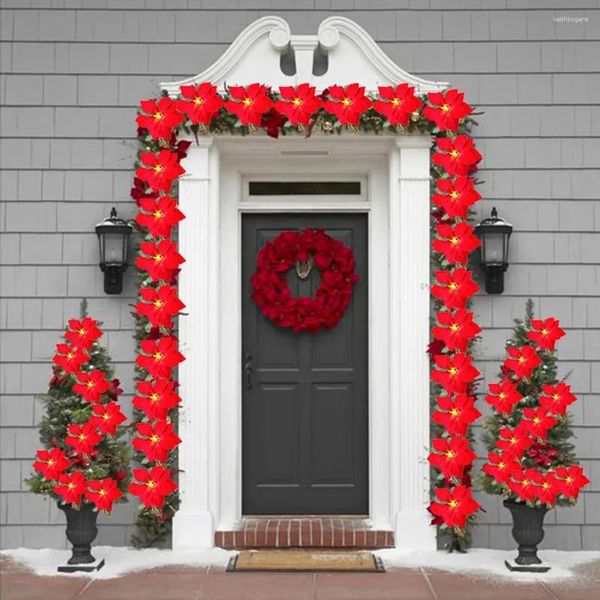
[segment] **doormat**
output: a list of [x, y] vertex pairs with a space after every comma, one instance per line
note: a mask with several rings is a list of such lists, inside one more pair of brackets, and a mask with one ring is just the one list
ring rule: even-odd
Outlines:
[[295, 550], [263, 550], [259, 551], [242, 551], [231, 558], [227, 567], [227, 572], [287, 572], [311, 572], [315, 571], [346, 572], [386, 572], [381, 559], [369, 552], [360, 552], [344, 551], [334, 552]]

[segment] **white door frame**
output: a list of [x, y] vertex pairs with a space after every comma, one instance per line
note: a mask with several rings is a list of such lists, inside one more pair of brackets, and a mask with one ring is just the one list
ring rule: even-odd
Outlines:
[[[429, 334], [429, 148], [432, 140], [427, 136], [376, 136], [345, 134], [338, 136], [316, 136], [308, 140], [295, 136], [274, 140], [260, 136], [203, 138], [191, 147], [183, 165], [187, 173], [180, 179], [180, 205], [186, 217], [179, 227], [180, 251], [186, 260], [180, 275], [180, 292], [188, 314], [179, 320], [181, 349], [187, 359], [179, 369], [180, 393], [183, 400], [178, 428], [183, 441], [179, 450], [181, 506], [174, 519], [173, 548], [212, 547], [215, 529], [230, 529], [241, 515], [241, 215], [245, 212], [363, 212], [369, 215], [369, 512], [374, 527], [395, 529], [397, 548], [435, 548], [435, 529], [429, 525], [429, 470], [426, 459], [429, 443], [429, 365], [426, 350]], [[251, 177], [296, 180], [361, 178], [366, 184], [365, 197], [247, 197], [242, 184]]]

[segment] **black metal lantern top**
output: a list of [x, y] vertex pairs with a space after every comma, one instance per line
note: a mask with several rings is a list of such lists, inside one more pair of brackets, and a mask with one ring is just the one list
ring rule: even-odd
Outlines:
[[475, 232], [481, 241], [481, 261], [484, 266], [497, 266], [508, 267], [508, 259], [509, 239], [513, 230], [513, 226], [499, 216], [494, 206], [491, 213], [491, 217], [485, 219], [475, 227]]
[[122, 274], [128, 266], [128, 241], [133, 229], [131, 225], [117, 216], [117, 208], [113, 207], [108, 218], [96, 225], [95, 229], [99, 239], [100, 261], [100, 268], [105, 274], [104, 289], [107, 294], [119, 294], [122, 290]]
[[486, 277], [486, 291], [491, 294], [498, 294], [504, 291], [504, 280], [503, 273], [508, 269], [509, 239], [513, 230], [512, 225], [498, 216], [497, 209], [492, 207], [491, 217], [485, 219], [475, 227], [475, 232], [481, 241], [481, 261]]

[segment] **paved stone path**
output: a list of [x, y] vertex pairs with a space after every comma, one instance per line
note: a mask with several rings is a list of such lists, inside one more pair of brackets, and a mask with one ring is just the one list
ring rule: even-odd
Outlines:
[[176, 566], [133, 573], [116, 579], [98, 580], [73, 576], [42, 577], [34, 575], [8, 558], [0, 561], [0, 600], [338, 600], [581, 600], [600, 600], [600, 561], [591, 563], [580, 569], [578, 578], [561, 583], [545, 583], [541, 582], [522, 584], [512, 583], [508, 580], [489, 580], [429, 569], [393, 569], [384, 574], [298, 573], [275, 574], [271, 573], [226, 573], [223, 569]]

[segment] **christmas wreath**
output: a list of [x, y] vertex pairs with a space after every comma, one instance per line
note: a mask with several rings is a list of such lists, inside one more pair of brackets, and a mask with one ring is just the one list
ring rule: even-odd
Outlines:
[[[270, 319], [279, 327], [290, 328], [295, 332], [317, 332], [323, 329], [331, 329], [339, 323], [350, 301], [353, 285], [360, 279], [355, 273], [355, 260], [352, 250], [341, 242], [332, 238], [323, 231], [307, 228], [302, 231], [283, 231], [272, 241], [267, 241], [257, 255], [257, 269], [251, 279], [252, 297], [264, 316]], [[294, 266], [298, 277], [303, 280], [308, 278], [313, 267], [320, 271], [321, 281], [314, 297], [292, 297], [285, 274]]]

